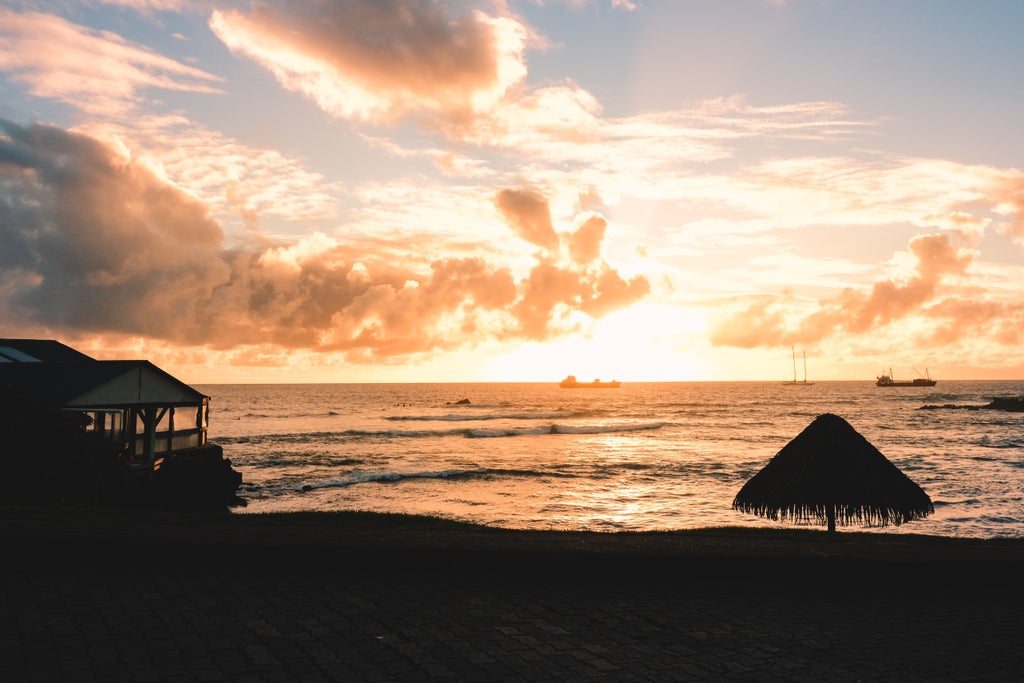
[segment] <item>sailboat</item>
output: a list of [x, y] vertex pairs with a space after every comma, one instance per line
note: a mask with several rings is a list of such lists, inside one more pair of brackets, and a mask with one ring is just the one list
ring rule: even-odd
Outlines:
[[804, 377], [803, 380], [798, 381], [797, 376], [795, 354], [795, 348], [794, 346], [792, 351], [793, 355], [793, 380], [781, 383], [784, 385], [790, 386], [807, 385], [812, 385], [815, 383], [807, 381], [806, 352], [803, 352], [803, 373]]

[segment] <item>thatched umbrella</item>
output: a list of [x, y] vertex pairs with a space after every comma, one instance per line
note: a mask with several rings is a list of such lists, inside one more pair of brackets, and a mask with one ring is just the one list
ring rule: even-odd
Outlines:
[[787, 518], [793, 521], [815, 521], [820, 524], [827, 523], [829, 531], [835, 531], [836, 524], [896, 525], [931, 514], [934, 510], [930, 497], [840, 416], [824, 413], [818, 417], [771, 459], [767, 465], [743, 486], [733, 501], [733, 509], [774, 519]]

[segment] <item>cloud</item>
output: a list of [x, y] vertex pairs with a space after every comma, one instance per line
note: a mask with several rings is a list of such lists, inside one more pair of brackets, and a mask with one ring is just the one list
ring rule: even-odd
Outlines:
[[178, 11], [193, 8], [200, 8], [204, 3], [200, 0], [98, 0], [104, 4], [129, 8], [144, 12], [153, 10], [166, 11]]
[[[613, 174], [617, 179], [642, 178], [631, 183], [642, 189], [642, 179], [658, 169], [677, 167], [680, 161], [706, 162], [733, 156], [728, 144], [757, 135], [807, 141], [840, 139], [867, 125], [847, 116], [846, 107], [831, 101], [757, 107], [737, 95], [705, 101], [690, 109], [618, 119], [601, 119], [601, 105], [591, 93], [571, 82], [526, 88], [525, 47], [532, 30], [516, 16], [465, 10], [459, 15], [430, 0], [349, 0], [338, 3], [256, 3], [248, 13], [235, 10], [214, 11], [209, 26], [234, 53], [249, 57], [270, 70], [284, 87], [305, 94], [324, 110], [338, 117], [374, 122], [412, 116], [452, 140], [510, 151], [527, 159], [577, 163], [594, 174]], [[615, 6], [631, 10], [631, 3], [616, 2]]]
[[785, 317], [774, 297], [758, 297], [759, 300], [748, 305], [745, 309], [717, 322], [710, 331], [710, 342], [716, 346], [731, 346], [743, 348], [772, 347], [784, 343], [787, 338]]
[[569, 238], [569, 252], [572, 259], [579, 264], [586, 264], [596, 260], [600, 257], [601, 244], [603, 243], [607, 226], [607, 220], [602, 216], [594, 214], [589, 216]]
[[[631, 0], [609, 0], [611, 8], [622, 9], [630, 11], [637, 9], [637, 4]], [[595, 0], [547, 0], [549, 3], [562, 2], [576, 8], [581, 8], [589, 4], [596, 4]], [[543, 0], [533, 0], [539, 4], [545, 4]]]
[[600, 318], [614, 311], [628, 306], [640, 300], [650, 292], [650, 285], [648, 279], [643, 276], [639, 276], [630, 281], [623, 279], [617, 271], [602, 264], [595, 277], [591, 280], [592, 289], [588, 296], [582, 302], [580, 309], [594, 318]]
[[711, 331], [710, 339], [714, 345], [746, 348], [767, 347], [795, 344], [812, 344], [839, 333], [860, 334], [878, 330], [891, 323], [911, 315], [923, 315], [928, 313], [926, 306], [935, 297], [938, 286], [945, 278], [964, 276], [978, 252], [954, 246], [946, 234], [926, 234], [913, 237], [908, 245], [914, 264], [914, 273], [906, 280], [886, 279], [876, 281], [868, 291], [848, 288], [834, 299], [821, 301], [815, 310], [794, 310], [789, 296], [762, 298], [719, 319]]
[[232, 51], [251, 58], [270, 70], [284, 87], [307, 95], [326, 111], [338, 117], [366, 120], [391, 119], [408, 114], [434, 114], [457, 120], [489, 108], [526, 75], [523, 57], [526, 29], [512, 17], [490, 16], [479, 10], [452, 15], [446, 5], [432, 0], [347, 0], [339, 2], [285, 2], [255, 4], [247, 14], [237, 10], [213, 11], [209, 26]]
[[1019, 243], [1024, 244], [1024, 173], [1014, 172], [999, 179], [996, 199], [998, 203], [997, 212], [1009, 218], [1008, 222], [1003, 226], [1003, 230]]
[[931, 344], [954, 344], [965, 338], [979, 339], [990, 338], [1007, 345], [1019, 345], [1024, 339], [1024, 305], [1017, 303], [1010, 303], [969, 299], [961, 297], [951, 297], [928, 307], [927, 316], [936, 321], [934, 328], [922, 339], [922, 343]]
[[650, 285], [645, 277], [639, 276], [627, 282], [614, 270], [603, 264], [594, 272], [583, 272], [551, 263], [540, 263], [532, 270], [525, 282], [523, 296], [515, 303], [514, 311], [520, 326], [519, 331], [527, 340], [542, 341], [559, 334], [577, 331], [582, 327], [575, 313], [581, 311], [596, 319], [611, 312], [628, 306], [640, 300], [650, 292]]
[[[735, 168], [718, 177], [710, 171], [738, 164], [743, 146], [757, 140], [771, 140], [773, 145], [786, 139], [825, 141], [840, 140], [866, 125], [849, 119], [842, 107], [832, 103], [802, 103], [786, 107], [754, 107], [740, 98], [720, 99], [669, 112], [640, 114], [621, 118], [605, 118], [600, 102], [590, 93], [571, 82], [528, 90], [515, 90], [499, 106], [470, 120], [441, 130], [450, 140], [479, 147], [482, 154], [499, 155], [493, 169], [513, 167], [533, 185], [562, 189], [574, 195], [588, 191], [600, 195], [612, 206], [624, 199], [643, 201], [701, 202], [759, 211], [779, 207], [774, 193], [782, 188], [769, 173], [759, 178], [756, 169]], [[825, 207], [831, 198], [820, 189], [816, 197], [807, 192], [793, 192], [794, 199], [811, 199]], [[806, 206], [798, 201], [786, 206]], [[787, 213], [802, 215], [792, 208]]]
[[204, 201], [219, 220], [224, 221], [228, 215], [240, 215], [247, 230], [255, 228], [261, 216], [292, 222], [319, 221], [337, 214], [341, 187], [326, 181], [321, 174], [308, 170], [301, 161], [276, 150], [250, 146], [179, 116], [151, 116], [135, 117], [130, 126], [105, 122], [79, 125], [75, 130], [125, 149], [135, 159], [151, 168], [153, 173]]
[[[496, 194], [495, 204], [506, 220], [521, 238], [545, 249], [545, 260], [534, 267], [524, 282], [524, 294], [514, 308], [523, 334], [530, 340], [542, 340], [557, 330], [569, 332], [579, 328], [573, 316], [578, 310], [596, 319], [635, 303], [650, 293], [650, 284], [646, 277], [640, 275], [627, 282], [615, 270], [599, 259], [608, 220], [597, 214], [589, 215], [575, 232], [559, 234], [553, 228], [548, 201], [541, 193], [531, 190], [503, 189]], [[557, 263], [563, 239], [567, 244], [571, 262], [562, 266]]]
[[926, 215], [922, 219], [922, 223], [957, 235], [968, 243], [977, 243], [984, 235], [992, 220], [986, 217], [980, 216], [964, 211], [952, 209], [945, 212]]
[[942, 234], [916, 235], [909, 243], [909, 249], [916, 258], [919, 277], [932, 290], [944, 275], [963, 275], [972, 261], [977, 256], [976, 252], [965, 249], [959, 248], [952, 244], [948, 235]]
[[550, 209], [546, 198], [538, 192], [530, 190], [502, 189], [496, 196], [495, 204], [510, 226], [514, 228], [517, 234], [526, 241], [551, 251], [557, 250], [560, 241], [553, 227]]
[[229, 271], [220, 254], [221, 229], [209, 216], [204, 205], [154, 177], [146, 168], [127, 160], [94, 139], [45, 126], [19, 127], [4, 121], [0, 141], [0, 176], [2, 187], [0, 227], [2, 244], [12, 245], [17, 257], [4, 265], [4, 279], [14, 278], [30, 285], [11, 293], [11, 301], [38, 322], [88, 330], [121, 329], [159, 336], [190, 336], [200, 325], [195, 304], [229, 278]]
[[407, 243], [402, 258], [377, 257], [362, 243], [345, 243], [321, 234], [259, 249], [227, 248], [220, 225], [211, 217], [207, 204], [163, 179], [149, 165], [90, 136], [43, 125], [22, 126], [0, 120], [0, 309], [10, 323], [61, 333], [144, 336], [157, 342], [222, 349], [253, 346], [340, 352], [351, 362], [380, 362], [412, 354], [463, 348], [490, 340], [547, 339], [640, 299], [649, 289], [644, 277], [627, 281], [605, 263], [591, 262], [584, 268], [541, 262], [520, 282], [507, 267], [491, 264], [484, 256], [425, 260], [415, 243]]
[[936, 289], [942, 279], [948, 276], [962, 276], [978, 253], [954, 246], [947, 235], [941, 234], [918, 235], [911, 239], [908, 246], [916, 262], [915, 274], [905, 281], [883, 280], [874, 283], [869, 294], [853, 289], [845, 290], [834, 305], [825, 308], [828, 312], [811, 317], [803, 331], [812, 335], [824, 333], [826, 326], [821, 323], [825, 321], [854, 333], [863, 333], [880, 327], [918, 310], [935, 295]]
[[110, 32], [100, 32], [71, 23], [57, 16], [37, 13], [18, 13], [0, 8], [0, 70], [11, 73], [11, 81], [26, 84], [31, 95], [58, 100], [94, 115], [107, 116], [127, 115], [143, 101], [139, 91], [152, 88], [203, 93], [219, 93], [219, 77], [160, 55]]

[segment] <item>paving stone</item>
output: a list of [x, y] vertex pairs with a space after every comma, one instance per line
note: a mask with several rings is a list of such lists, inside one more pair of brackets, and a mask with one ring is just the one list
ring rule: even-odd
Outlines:
[[277, 571], [227, 573], [197, 569], [186, 572], [156, 572], [145, 589], [128, 570], [91, 573], [75, 579], [56, 571], [0, 572], [0, 680], [158, 681], [473, 680], [721, 680], [791, 681], [904, 680], [908, 681], [1009, 680], [1024, 672], [1024, 657], [1017, 641], [1024, 628], [1020, 596], [919, 596], [861, 590], [838, 596], [804, 595], [796, 587], [774, 596], [712, 582], [699, 592], [670, 581], [616, 585], [614, 581], [589, 581], [573, 587], [532, 578], [488, 582], [428, 577]]

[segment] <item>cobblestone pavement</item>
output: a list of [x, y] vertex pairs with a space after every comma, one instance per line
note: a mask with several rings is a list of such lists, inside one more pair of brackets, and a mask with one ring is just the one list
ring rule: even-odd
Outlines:
[[472, 680], [647, 681], [667, 680], [912, 681], [1022, 680], [1022, 597], [966, 576], [953, 590], [939, 582], [898, 575], [859, 581], [798, 580], [715, 578], [644, 576], [546, 579], [512, 573], [380, 571], [233, 568], [229, 567], [155, 569], [140, 557], [135, 565], [0, 569], [0, 681], [226, 681]]

